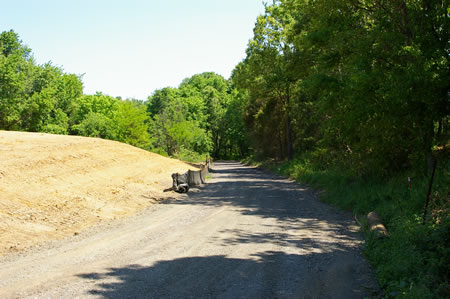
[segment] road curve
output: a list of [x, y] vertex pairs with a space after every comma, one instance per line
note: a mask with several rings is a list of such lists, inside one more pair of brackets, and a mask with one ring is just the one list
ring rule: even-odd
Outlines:
[[378, 289], [368, 264], [361, 255], [361, 237], [351, 215], [319, 202], [310, 191], [293, 182], [235, 162], [217, 162], [208, 184], [176, 200], [168, 200], [134, 217], [115, 223], [99, 227], [96, 231], [86, 232], [74, 237], [19, 256], [7, 257], [0, 260], [0, 298], [83, 298], [87, 297], [108, 298], [205, 298], [360, 298], [371, 295]]

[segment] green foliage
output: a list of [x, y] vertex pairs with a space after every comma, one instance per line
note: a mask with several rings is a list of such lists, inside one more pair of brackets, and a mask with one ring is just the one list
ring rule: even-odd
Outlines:
[[150, 136], [148, 132], [148, 128], [150, 120], [146, 112], [146, 107], [142, 104], [130, 101], [120, 101], [118, 112], [114, 117], [114, 121], [117, 132], [116, 135], [117, 140], [127, 143], [140, 148], [148, 149], [151, 143]]
[[57, 109], [51, 112], [49, 120], [47, 124], [43, 126], [42, 131], [43, 132], [49, 133], [66, 135], [68, 132], [69, 118], [63, 110], [59, 108], [57, 108]]
[[54, 124], [47, 124], [42, 128], [42, 132], [46, 133], [63, 135], [67, 135], [67, 128], [64, 127], [60, 125]]
[[162, 149], [170, 155], [180, 156], [181, 152], [195, 152], [199, 154], [211, 153], [215, 157], [241, 157], [248, 152], [248, 143], [246, 137], [246, 129], [243, 123], [242, 116], [245, 107], [243, 104], [245, 100], [236, 89], [232, 88], [227, 80], [215, 73], [203, 73], [185, 79], [178, 88], [165, 88], [154, 92], [147, 102], [147, 111], [153, 120], [151, 130], [154, 137], [153, 147]]
[[178, 97], [178, 89], [167, 87], [169, 88], [165, 88], [154, 91], [153, 95], [149, 97], [147, 103], [146, 102], [147, 108], [147, 112], [153, 117], [161, 113], [162, 113], [163, 109], [167, 107], [170, 102], [174, 99]]
[[96, 95], [84, 95], [76, 99], [73, 104], [73, 111], [71, 114], [71, 120], [72, 124], [77, 124], [82, 122], [86, 118], [89, 113], [97, 113], [103, 115], [109, 119], [113, 119], [117, 113], [119, 109], [119, 100], [101, 93], [97, 93]]
[[12, 30], [8, 31], [5, 31], [1, 33], [0, 38], [0, 48], [2, 56], [7, 57], [11, 55], [19, 54], [22, 58], [26, 59], [28, 58], [31, 51], [29, 48], [23, 45], [21, 40], [19, 39], [19, 35]]
[[242, 118], [245, 108], [245, 98], [221, 76], [214, 73], [203, 73], [185, 79], [178, 88], [165, 88], [155, 91], [147, 102], [132, 100], [125, 101], [98, 92], [94, 95], [83, 95], [81, 76], [66, 73], [49, 63], [42, 65], [36, 65], [31, 55], [31, 50], [25, 46], [14, 31], [6, 31], [0, 34], [0, 129], [55, 133], [56, 134], [72, 134], [116, 140], [146, 149], [152, 149], [172, 156], [176, 155], [192, 159], [199, 155], [212, 152], [215, 157], [239, 157], [248, 153], [248, 145], [246, 131]]
[[206, 159], [207, 154], [200, 154], [197, 152], [189, 150], [182, 148], [181, 150], [174, 155], [174, 157], [180, 160], [190, 162], [197, 163], [204, 162]]
[[399, 217], [391, 224], [390, 235], [389, 239], [378, 240], [375, 236], [369, 235], [367, 242], [366, 255], [372, 263], [377, 265], [377, 276], [380, 284], [390, 296], [399, 295], [405, 298], [447, 298], [450, 294], [448, 262], [450, 258], [450, 252], [448, 248], [450, 231], [450, 222], [448, 221], [438, 226], [422, 226], [420, 217], [413, 218]]
[[114, 120], [119, 110], [119, 100], [113, 98], [99, 93], [95, 95], [85, 95], [78, 97], [75, 101], [71, 103], [72, 110], [70, 120], [70, 130], [72, 134], [75, 134], [90, 137], [96, 137], [108, 139], [116, 139], [118, 134], [117, 130], [117, 126]]
[[246, 98], [235, 89], [234, 89], [231, 95], [231, 99], [223, 116], [222, 126], [220, 129], [224, 137], [228, 142], [226, 147], [224, 147], [223, 151], [219, 151], [219, 157], [236, 159], [247, 156], [249, 152], [249, 147], [248, 136], [243, 117], [246, 106]]
[[30, 82], [29, 78], [32, 74], [33, 68], [32, 62], [28, 57], [29, 50], [21, 43], [17, 34], [12, 31], [6, 32], [0, 33], [0, 129], [21, 129], [21, 115], [26, 103], [26, 98], [30, 93], [26, 93], [26, 89]]
[[365, 1], [321, 0], [317, 1], [295, 0], [286, 0], [267, 5], [265, 14], [258, 17], [254, 30], [254, 36], [247, 47], [247, 57], [235, 68], [232, 78], [234, 83], [248, 94], [248, 102], [244, 116], [253, 146], [266, 157], [293, 158], [292, 146], [298, 152], [317, 151], [317, 157], [328, 165], [338, 165], [364, 176], [387, 176], [412, 168], [423, 172], [432, 147], [437, 144], [443, 145], [448, 142], [449, 86], [448, 57], [449, 22], [448, 13], [443, 2], [395, 1], [384, 3], [377, 1]]
[[151, 120], [147, 114], [147, 107], [139, 101], [132, 101], [130, 100], [124, 101], [98, 93], [95, 95], [86, 95], [81, 97], [72, 105], [74, 108], [71, 118], [71, 129], [72, 133], [85, 136], [117, 140], [140, 148], [149, 149], [151, 142], [151, 136], [148, 129], [151, 124]]
[[94, 112], [89, 112], [80, 124], [72, 126], [72, 130], [75, 134], [88, 137], [95, 137], [107, 139], [115, 139], [116, 134], [114, 128], [114, 122], [106, 116], [102, 114]]
[[210, 141], [207, 134], [205, 130], [199, 127], [197, 123], [193, 121], [183, 121], [175, 124], [168, 129], [168, 136], [177, 146], [176, 152], [180, 149], [191, 149], [196, 152], [201, 153], [207, 153], [211, 148]]
[[168, 157], [168, 155], [166, 151], [162, 148], [152, 148], [151, 151], [162, 156]]
[[60, 68], [53, 66], [49, 63], [42, 65], [36, 65], [33, 59], [30, 55], [31, 51], [28, 47], [24, 46], [15, 32], [11, 31], [0, 33], [0, 129], [15, 130], [39, 131], [63, 134], [67, 134], [69, 130], [69, 117], [73, 109], [72, 104], [82, 93], [82, 84], [79, 77], [71, 74], [64, 74]]
[[43, 65], [36, 65], [30, 55], [31, 50], [22, 44], [17, 34], [13, 31], [4, 32], [0, 36], [0, 129], [13, 130], [21, 130], [59, 134], [74, 134], [118, 140], [135, 146], [150, 149], [151, 141], [149, 130], [151, 119], [147, 116], [146, 106], [137, 101], [124, 101], [99, 93], [92, 95], [83, 95], [81, 77], [73, 74], [66, 74], [59, 68], [48, 63]]

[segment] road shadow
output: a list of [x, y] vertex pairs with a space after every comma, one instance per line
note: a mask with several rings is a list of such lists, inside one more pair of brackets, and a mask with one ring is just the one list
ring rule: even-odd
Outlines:
[[[355, 229], [349, 230], [349, 227], [356, 227], [351, 214], [321, 202], [316, 198], [311, 190], [298, 184], [294, 181], [264, 172], [255, 168], [250, 168], [234, 162], [221, 162], [215, 164], [213, 179], [193, 192], [189, 192], [183, 200], [172, 200], [166, 201], [162, 204], [195, 206], [202, 207], [218, 207], [225, 206], [230, 207], [242, 215], [250, 215], [265, 218], [273, 218], [277, 220], [280, 227], [285, 226], [284, 229], [297, 229], [300, 225], [312, 229], [323, 230], [338, 233], [348, 240], [361, 240], [361, 234]], [[287, 240], [280, 235], [263, 237], [263, 235], [251, 236], [241, 233], [239, 238], [229, 242], [260, 242], [263, 238], [268, 241]]]
[[[305, 255], [287, 254], [283, 252], [271, 251], [256, 255], [249, 259], [239, 259], [218, 255], [203, 257], [192, 257], [182, 258], [166, 261], [159, 261], [150, 266], [134, 265], [129, 265], [125, 267], [112, 268], [100, 273], [85, 273], [77, 276], [94, 283], [94, 287], [89, 291], [90, 295], [99, 296], [103, 298], [347, 298], [361, 298], [371, 294], [370, 286], [363, 286], [366, 278], [351, 267], [322, 270], [326, 274], [321, 277], [309, 275], [308, 262], [313, 256]], [[354, 283], [348, 284], [348, 274], [354, 275]], [[331, 253], [327, 253], [325, 259], [334, 259]], [[305, 269], [299, 269], [300, 265], [305, 265]]]
[[[111, 268], [101, 273], [85, 273], [78, 276], [96, 285], [88, 293], [105, 298], [307, 298], [361, 298], [376, 295], [374, 291], [378, 289], [369, 266], [360, 253], [360, 248], [355, 244], [360, 244], [361, 236], [354, 224], [350, 213], [344, 212], [318, 201], [311, 191], [290, 180], [232, 162], [216, 162], [214, 166], [213, 179], [179, 199], [168, 200], [161, 204], [190, 206], [197, 210], [227, 207], [226, 211], [232, 211], [247, 216], [261, 218], [262, 222], [260, 230], [256, 231], [242, 223], [230, 228], [225, 227], [216, 234], [209, 237], [206, 244], [209, 248], [241, 246], [247, 244], [256, 244], [258, 249], [268, 245], [280, 251], [265, 251], [244, 259], [220, 255], [175, 258], [170, 260], [161, 260], [145, 265], [130, 265], [125, 267]], [[302, 228], [309, 231], [302, 236]]]
[[[268, 243], [284, 247], [294, 247], [307, 251], [320, 250], [324, 252], [352, 252], [356, 256], [360, 256], [360, 248], [357, 244], [361, 244], [362, 236], [353, 220], [351, 213], [343, 211], [319, 201], [309, 189], [298, 184], [294, 181], [262, 171], [256, 168], [248, 167], [236, 162], [223, 161], [214, 163], [214, 179], [207, 184], [188, 194], [181, 200], [166, 201], [162, 204], [194, 206], [200, 209], [225, 206], [243, 215], [275, 219], [276, 223], [263, 232], [241, 227], [230, 229], [223, 228], [219, 235], [210, 238], [210, 243], [221, 246], [228, 246], [253, 243], [258, 244]], [[296, 233], [292, 233], [302, 229], [307, 229], [309, 233], [303, 236]]]

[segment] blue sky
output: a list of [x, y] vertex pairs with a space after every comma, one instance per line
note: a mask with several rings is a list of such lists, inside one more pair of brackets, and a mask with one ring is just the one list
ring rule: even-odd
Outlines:
[[264, 12], [263, 0], [146, 0], [125, 0], [121, 1], [105, 0], [18, 0], [10, 1], [0, 0], [0, 31], [12, 29], [19, 34], [22, 41], [32, 49], [35, 60], [40, 64], [50, 61], [55, 65], [62, 67], [68, 73], [83, 74], [84, 92], [90, 94], [100, 91], [108, 95], [129, 98], [146, 99], [154, 90], [168, 86], [178, 86], [184, 78], [206, 71], [213, 71], [228, 78], [234, 66], [244, 58], [246, 46], [253, 34], [252, 30], [257, 16]]

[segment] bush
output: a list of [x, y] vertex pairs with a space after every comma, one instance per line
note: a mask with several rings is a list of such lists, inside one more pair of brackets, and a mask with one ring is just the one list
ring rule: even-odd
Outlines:
[[47, 124], [42, 128], [42, 132], [47, 133], [65, 135], [67, 135], [67, 128], [59, 125], [53, 124]]
[[187, 149], [182, 148], [179, 152], [175, 153], [174, 158], [184, 161], [189, 162], [193, 162], [195, 163], [200, 162], [204, 162], [206, 159], [206, 153], [201, 154]]
[[100, 113], [90, 112], [83, 121], [79, 124], [72, 127], [73, 132], [74, 132], [78, 135], [89, 137], [96, 137], [108, 139], [114, 139], [115, 137], [114, 124], [111, 119]]
[[159, 148], [154, 148], [150, 150], [152, 152], [158, 154], [162, 156], [167, 157], [169, 156], [167, 152], [162, 148], [158, 147]]

